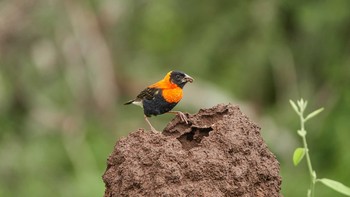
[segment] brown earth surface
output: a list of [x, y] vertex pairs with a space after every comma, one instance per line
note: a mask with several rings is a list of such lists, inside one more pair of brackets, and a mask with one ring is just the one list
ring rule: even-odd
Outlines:
[[182, 122], [178, 116], [168, 124], [162, 133], [153, 133], [140, 129], [119, 140], [116, 144], [112, 153], [108, 159], [107, 168], [103, 176], [106, 188], [104, 196], [109, 197], [129, 196], [134, 197], [155, 197], [159, 196], [174, 197], [191, 196], [198, 197], [218, 197], [223, 196], [266, 197], [280, 196], [281, 180], [279, 173], [279, 164], [274, 155], [269, 151], [260, 134], [260, 128], [249, 120], [247, 116], [243, 114], [237, 106], [221, 104], [209, 109], [201, 109], [196, 115], [187, 114], [189, 124]]

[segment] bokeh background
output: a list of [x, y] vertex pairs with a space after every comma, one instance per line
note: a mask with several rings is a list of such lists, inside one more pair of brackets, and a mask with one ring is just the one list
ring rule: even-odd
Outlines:
[[[106, 167], [106, 159], [111, 152], [116, 140], [141, 127], [148, 128], [143, 118], [141, 109], [135, 106], [123, 106], [123, 102], [132, 98], [147, 85], [159, 80], [170, 70], [182, 70], [196, 79], [195, 83], [186, 86], [184, 100], [175, 108], [194, 114], [201, 108], [229, 102], [240, 105], [243, 111], [262, 127], [262, 135], [281, 165], [281, 174], [283, 179], [282, 192], [284, 196], [305, 196], [309, 183], [308, 172], [304, 161], [297, 168], [292, 165], [292, 155], [294, 148], [302, 145], [296, 131], [299, 127], [298, 118], [289, 105], [288, 100], [303, 97], [309, 101], [308, 112], [323, 106], [326, 110], [307, 124], [309, 146], [314, 167], [320, 178], [325, 177], [337, 180], [349, 186], [350, 182], [350, 23], [350, 0], [318, 1], [261, 0], [253, 1], [234, 1], [118, 0], [2, 0], [0, 4], [0, 196], [67, 196], [82, 197], [103, 195], [104, 187], [101, 177]], [[172, 114], [151, 118], [152, 123], [160, 130], [172, 119]], [[321, 185], [316, 185], [316, 196], [342, 196]]]

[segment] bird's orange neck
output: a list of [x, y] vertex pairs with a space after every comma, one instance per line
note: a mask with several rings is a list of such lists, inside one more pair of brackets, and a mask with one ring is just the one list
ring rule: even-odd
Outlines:
[[177, 103], [181, 100], [183, 95], [182, 88], [181, 88], [176, 84], [171, 82], [170, 77], [171, 72], [169, 72], [162, 80], [148, 87], [151, 88], [157, 88], [162, 90], [162, 94], [165, 100], [170, 103]]
[[151, 88], [167, 89], [171, 89], [178, 88], [177, 84], [172, 83], [170, 79], [170, 76], [171, 72], [169, 72], [162, 80], [156, 83], [149, 86]]

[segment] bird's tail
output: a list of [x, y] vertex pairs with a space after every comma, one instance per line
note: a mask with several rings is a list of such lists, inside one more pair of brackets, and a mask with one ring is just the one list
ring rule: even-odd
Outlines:
[[125, 103], [123, 104], [126, 105], [132, 104], [132, 103], [136, 100], [131, 100]]

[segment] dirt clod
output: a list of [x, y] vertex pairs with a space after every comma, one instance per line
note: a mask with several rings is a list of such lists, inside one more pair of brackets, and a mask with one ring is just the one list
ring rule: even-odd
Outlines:
[[190, 196], [215, 197], [225, 196], [266, 197], [280, 196], [281, 180], [279, 173], [279, 164], [274, 155], [269, 151], [260, 134], [260, 128], [249, 120], [240, 110], [237, 106], [221, 104], [209, 109], [203, 109], [193, 116], [187, 113], [189, 124], [182, 123], [178, 116], [167, 125], [162, 134], [156, 134], [140, 129], [119, 140], [115, 146], [114, 150], [108, 159], [107, 168], [103, 177], [106, 186], [105, 197], [129, 196], [134, 197], [155, 197], [159, 196], [174, 197]]

